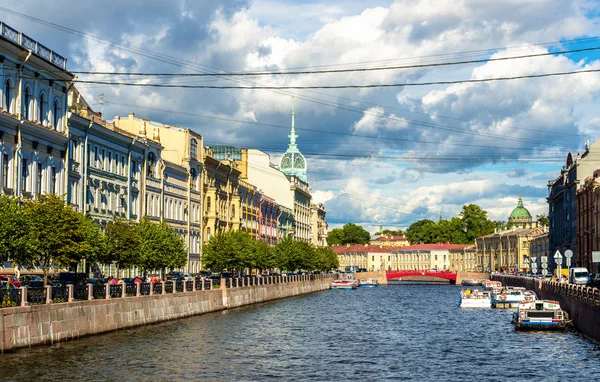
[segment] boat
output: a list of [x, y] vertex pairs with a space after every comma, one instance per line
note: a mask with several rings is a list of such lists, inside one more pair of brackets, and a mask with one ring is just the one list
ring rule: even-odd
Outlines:
[[484, 280], [483, 282], [482, 280], [482, 285], [485, 291], [486, 290], [490, 291], [493, 293], [501, 291], [503, 287], [502, 288], [502, 283], [499, 281]]
[[536, 292], [520, 287], [506, 287], [501, 290], [493, 293], [492, 296], [492, 306], [496, 308], [517, 308], [521, 302], [531, 302], [537, 300]]
[[360, 285], [358, 285], [362, 288], [370, 288], [377, 287], [378, 285], [378, 281], [375, 279], [370, 279], [366, 280], [360, 280]]
[[356, 289], [357, 287], [357, 283], [353, 280], [333, 280], [331, 284], [331, 289]]
[[567, 319], [567, 314], [561, 309], [560, 305], [557, 301], [545, 300], [536, 300], [534, 301], [525, 301], [520, 303], [517, 310], [513, 315], [512, 322], [515, 326], [515, 330], [561, 330], [565, 328], [569, 322]]
[[462, 289], [460, 292], [460, 308], [491, 308], [491, 294], [489, 291], [474, 289], [476, 290], [466, 289]]
[[480, 285], [480, 281], [479, 280], [471, 279], [463, 279], [461, 283], [462, 286], [478, 286]]

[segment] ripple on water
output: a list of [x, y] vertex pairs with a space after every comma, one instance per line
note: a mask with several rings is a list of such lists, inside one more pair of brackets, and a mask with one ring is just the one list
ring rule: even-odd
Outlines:
[[223, 312], [215, 313], [63, 343], [57, 348], [39, 347], [1, 356], [0, 377], [6, 380], [83, 380], [94, 379], [130, 381], [221, 379], [226, 380], [306, 380], [315, 381], [350, 380], [479, 381], [596, 380], [600, 364], [600, 351], [597, 346], [574, 331], [560, 332], [515, 332], [510, 322], [511, 312], [503, 310], [466, 310], [458, 308], [458, 287], [445, 285], [400, 285], [352, 291], [329, 291]]

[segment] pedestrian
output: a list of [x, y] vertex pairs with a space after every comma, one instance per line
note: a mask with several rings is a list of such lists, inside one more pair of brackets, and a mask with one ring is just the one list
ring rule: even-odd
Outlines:
[[117, 281], [113, 276], [109, 276], [108, 281], [107, 279], [107, 284], [112, 285], [117, 285]]
[[121, 285], [125, 283], [123, 279], [121, 278], [123, 277], [119, 277], [117, 283], [119, 285]]
[[153, 275], [153, 277], [151, 279], [151, 283], [154, 283], [155, 284], [159, 282], [157, 277], [155, 276], [157, 275]]
[[142, 283], [142, 281], [139, 276], [136, 276], [134, 280], [134, 283]]

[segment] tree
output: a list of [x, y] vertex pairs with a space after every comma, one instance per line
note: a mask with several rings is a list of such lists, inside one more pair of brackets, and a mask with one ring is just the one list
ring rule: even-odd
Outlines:
[[392, 230], [386, 229], [380, 232], [381, 235], [385, 235], [402, 236], [406, 235], [404, 234], [406, 233], [402, 230]]
[[101, 263], [110, 264], [115, 263], [118, 269], [123, 269], [130, 268], [137, 266], [141, 263], [141, 233], [139, 224], [134, 221], [116, 218], [113, 222], [108, 223], [105, 229], [106, 245], [106, 251], [97, 258]]
[[435, 222], [431, 220], [427, 219], [422, 219], [410, 225], [406, 231], [406, 235], [411, 244], [422, 243], [433, 243], [436, 236], [437, 226]]
[[469, 243], [474, 243], [476, 238], [482, 236], [490, 234], [494, 232], [495, 224], [487, 218], [487, 212], [474, 204], [470, 204], [462, 207], [462, 211], [460, 212], [460, 216], [464, 224], [466, 238]]
[[549, 227], [549, 218], [547, 214], [545, 213], [544, 213], [540, 215], [536, 215], [536, 219], [538, 223], [540, 226]]
[[107, 252], [107, 246], [106, 237], [102, 231], [100, 226], [90, 217], [86, 215], [82, 219], [82, 229], [85, 240], [89, 245], [89, 250], [85, 253], [84, 258], [89, 261], [94, 262], [99, 261]]
[[28, 219], [28, 246], [30, 251], [25, 265], [36, 265], [41, 267], [44, 273], [44, 285], [46, 285], [48, 273], [51, 266], [56, 265], [62, 268], [70, 268], [76, 265], [91, 249], [90, 244], [86, 242], [86, 234], [83, 222], [83, 215], [76, 212], [65, 203], [63, 199], [55, 195], [38, 195], [37, 200], [28, 200], [24, 202], [24, 211]]
[[179, 268], [183, 267], [187, 262], [187, 253], [184, 241], [178, 234], [176, 230], [171, 227], [165, 222], [158, 223], [153, 223], [149, 218], [145, 217], [141, 221], [138, 228], [140, 241], [139, 252], [139, 261], [138, 265], [145, 271], [154, 270], [161, 270]]
[[329, 247], [320, 247], [315, 250], [318, 260], [318, 264], [316, 268], [317, 270], [326, 271], [339, 268], [339, 261], [337, 256], [333, 250]]
[[274, 250], [275, 260], [277, 267], [285, 271], [293, 271], [301, 268], [302, 261], [302, 255], [301, 250], [294, 239], [290, 237], [287, 237], [279, 241]]
[[369, 244], [370, 240], [370, 233], [360, 226], [353, 223], [348, 223], [343, 226], [344, 240], [343, 244]]
[[202, 262], [207, 268], [221, 271], [225, 269], [232, 270], [239, 266], [238, 254], [236, 252], [236, 247], [232, 236], [232, 232], [220, 232], [213, 235], [208, 242], [203, 248]]
[[333, 228], [328, 234], [327, 238], [327, 242], [329, 246], [340, 245], [344, 244], [345, 236], [343, 229], [339, 228]]
[[258, 240], [251, 240], [252, 245], [253, 257], [255, 259], [253, 267], [258, 268], [261, 272], [266, 269], [270, 269], [275, 267], [275, 261], [273, 248], [269, 244], [264, 241]]
[[0, 198], [0, 260], [5, 261], [10, 260], [20, 264], [26, 264], [30, 262], [28, 247], [28, 230], [29, 220], [23, 209], [16, 198], [3, 195]]

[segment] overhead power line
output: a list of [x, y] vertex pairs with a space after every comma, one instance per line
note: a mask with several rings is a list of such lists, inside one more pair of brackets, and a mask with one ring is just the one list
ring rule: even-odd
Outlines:
[[526, 79], [550, 77], [600, 72], [600, 69], [587, 69], [575, 71], [536, 74], [506, 77], [497, 77], [478, 79], [474, 79], [443, 81], [435, 81], [408, 83], [375, 84], [357, 85], [335, 85], [283, 86], [262, 86], [257, 85], [241, 86], [193, 85], [171, 84], [145, 83], [117, 82], [86, 80], [76, 80], [80, 83], [97, 84], [116, 86], [147, 87], [166, 88], [195, 89], [220, 89], [263, 90], [290, 90], [313, 89], [338, 89], [361, 88], [409, 87], [439, 85], [449, 85], [467, 83], [477, 83]]
[[233, 72], [211, 73], [160, 73], [118, 72], [84, 71], [71, 71], [75, 74], [96, 75], [126, 76], [163, 77], [216, 77], [239, 76], [258, 76], [281, 75], [329, 74], [334, 73], [362, 72], [392, 70], [414, 69], [471, 64], [483, 63], [548, 56], [600, 50], [600, 46], [586, 48], [531, 54], [526, 55], [502, 57], [472, 60], [434, 63], [394, 66], [339, 69], [295, 71], [273, 71], [251, 72]]

